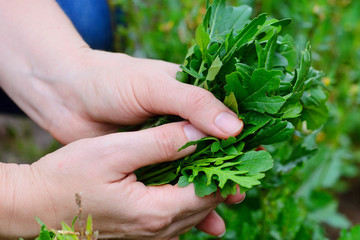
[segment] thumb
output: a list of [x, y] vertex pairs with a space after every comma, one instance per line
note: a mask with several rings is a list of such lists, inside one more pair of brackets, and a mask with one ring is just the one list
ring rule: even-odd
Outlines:
[[153, 128], [135, 132], [117, 133], [97, 138], [99, 143], [100, 149], [105, 149], [106, 156], [111, 156], [109, 160], [114, 163], [110, 166], [115, 167], [125, 174], [130, 173], [142, 167], [157, 163], [175, 160], [185, 156], [195, 150], [195, 147], [191, 147], [178, 151], [181, 147], [189, 141], [194, 141], [206, 136], [206, 135], [189, 123], [184, 121], [168, 124]]
[[142, 107], [149, 112], [162, 115], [165, 114], [177, 115], [189, 121], [200, 130], [210, 135], [222, 138], [226, 138], [238, 135], [241, 131], [243, 127], [243, 122], [238, 119], [237, 115], [228, 108], [211, 93], [199, 87], [179, 82], [169, 75], [167, 75], [157, 79], [156, 84], [148, 84], [144, 89], [148, 93], [140, 95]]

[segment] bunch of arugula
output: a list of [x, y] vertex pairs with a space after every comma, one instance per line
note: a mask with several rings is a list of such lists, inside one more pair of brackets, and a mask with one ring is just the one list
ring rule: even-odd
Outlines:
[[[169, 163], [164, 163], [145, 167], [136, 171], [138, 179], [148, 185], [157, 185], [169, 183], [177, 183], [181, 188], [193, 182], [197, 196], [206, 196], [220, 189], [221, 194], [225, 197], [236, 192], [237, 183], [243, 192], [260, 183], [259, 179], [265, 176], [265, 172], [273, 167], [273, 159], [267, 151], [256, 151], [256, 147], [287, 141], [293, 136], [295, 130], [300, 131], [316, 130], [327, 120], [328, 111], [326, 105], [327, 96], [325, 88], [321, 81], [322, 73], [313, 69], [311, 65], [311, 52], [309, 43], [299, 55], [291, 36], [279, 36], [281, 29], [290, 23], [290, 19], [277, 20], [273, 19], [268, 19], [266, 14], [262, 14], [250, 21], [252, 9], [247, 6], [227, 7], [224, 0], [214, 0], [211, 5], [207, 0], [207, 11], [202, 23], [196, 28], [195, 43], [188, 51], [185, 61], [177, 75], [179, 81], [205, 88], [212, 93], [239, 116], [244, 121], [244, 130], [236, 137], [231, 137], [225, 140], [212, 137], [208, 137], [185, 144], [180, 150], [192, 145], [197, 145], [196, 151], [185, 158]], [[146, 124], [147, 127], [162, 124], [173, 120], [172, 116], [164, 116]]]

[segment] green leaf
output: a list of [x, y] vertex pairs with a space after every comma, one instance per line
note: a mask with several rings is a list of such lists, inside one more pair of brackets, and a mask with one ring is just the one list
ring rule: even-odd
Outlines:
[[201, 24], [197, 27], [195, 35], [196, 42], [198, 45], [203, 56], [203, 59], [206, 55], [207, 49], [210, 42], [210, 38], [208, 34], [205, 29], [205, 28], [203, 24]]
[[51, 233], [47, 228], [45, 224], [38, 218], [36, 216], [36, 220], [40, 225], [41, 227], [39, 235], [36, 239], [37, 240], [49, 240], [53, 239], [51, 237]]
[[318, 105], [304, 105], [304, 109], [301, 117], [306, 123], [307, 128], [312, 130], [316, 129], [320, 127], [325, 123], [328, 118], [328, 109], [326, 105], [325, 104], [322, 104]]
[[[209, 21], [210, 22], [209, 27], [209, 34], [211, 39], [220, 39], [232, 30], [236, 32], [243, 28], [244, 25], [248, 22], [252, 12], [252, 9], [248, 6], [245, 5], [236, 7], [225, 7], [225, 0], [214, 0], [210, 10], [211, 10], [211, 14], [209, 14], [211, 17]], [[206, 19], [208, 18], [206, 15]]]
[[219, 57], [218, 55], [212, 63], [208, 71], [208, 73], [206, 77], [206, 80], [212, 81], [214, 80], [216, 76], [219, 72], [222, 66], [222, 63]]
[[78, 217], [79, 216], [75, 216], [72, 222], [71, 227], [72, 231], [76, 231], [74, 229], [76, 221]]
[[245, 26], [243, 30], [236, 36], [234, 37], [231, 33], [228, 37], [228, 45], [226, 51], [227, 52], [223, 58], [222, 57], [222, 62], [224, 63], [228, 62], [235, 52], [241, 48], [243, 46], [254, 40], [255, 37], [259, 30], [259, 26], [260, 26], [265, 23], [266, 19], [266, 14], [260, 14], [259, 16], [252, 20], [249, 24]]
[[302, 52], [301, 64], [299, 69], [296, 70], [294, 80], [295, 81], [293, 90], [292, 95], [287, 102], [287, 104], [292, 104], [296, 102], [301, 99], [302, 96], [305, 89], [305, 82], [310, 68], [311, 62], [311, 56], [310, 45], [308, 44], [306, 49]]
[[286, 106], [286, 108], [282, 110], [283, 112], [282, 118], [285, 119], [296, 118], [300, 116], [302, 112], [303, 108], [299, 101], [298, 103], [294, 103], [296, 104]]
[[252, 139], [246, 142], [246, 147], [250, 149], [257, 147], [261, 145], [266, 145], [284, 141], [289, 140], [294, 131], [294, 126], [289, 122], [283, 121], [279, 121], [272, 125], [268, 125], [259, 130], [259, 132]]
[[194, 180], [194, 184], [195, 192], [197, 196], [202, 197], [209, 195], [217, 191], [217, 185], [213, 182], [207, 183], [206, 176], [204, 175], [198, 175]]
[[231, 136], [227, 139], [222, 139], [221, 142], [221, 147], [224, 148], [225, 148], [235, 143], [236, 143], [236, 138], [233, 136]]
[[273, 164], [273, 161], [271, 156], [268, 152], [264, 151], [249, 151], [251, 152], [247, 152], [236, 159], [240, 162], [241, 162], [241, 165], [236, 166], [237, 170], [242, 171], [247, 171], [248, 176], [249, 175], [255, 175], [268, 170], [272, 168]]
[[234, 92], [229, 92], [231, 93], [227, 96], [225, 98], [223, 103], [233, 111], [236, 113], [238, 113], [238, 104], [236, 100], [236, 98], [234, 94]]
[[226, 76], [227, 86], [226, 84], [225, 88], [227, 92], [234, 92], [237, 101], [240, 109], [247, 110], [251, 110], [256, 111], [262, 113], [268, 113], [273, 114], [277, 113], [285, 102], [285, 98], [278, 96], [269, 96], [269, 92], [275, 90], [280, 86], [280, 81], [281, 71], [268, 71], [264, 69], [259, 69], [254, 71], [250, 81], [246, 81], [245, 79], [241, 79], [241, 76], [236, 72]]
[[220, 165], [224, 163], [226, 161], [233, 159], [239, 155], [241, 155], [240, 153], [236, 155], [225, 156], [217, 157], [202, 158], [198, 160], [194, 161], [190, 163], [184, 163], [184, 166], [190, 166], [194, 165], [201, 166], [208, 166], [213, 164], [214, 165]]
[[179, 179], [178, 184], [177, 182], [179, 188], [180, 187], [185, 187], [189, 185], [191, 183], [187, 180], [189, 179], [185, 176], [181, 176]]
[[63, 232], [64, 231], [70, 231], [71, 232], [72, 231], [71, 227], [64, 222], [61, 222]]
[[317, 88], [313, 89], [311, 89], [307, 91], [304, 91], [301, 101], [302, 104], [304, 109], [302, 113], [301, 119], [305, 121], [306, 121], [307, 128], [313, 130], [318, 128], [324, 124], [328, 118], [329, 113], [325, 102], [327, 98], [327, 95], [321, 90]]
[[276, 30], [274, 30], [272, 37], [268, 40], [264, 49], [257, 40], [255, 43], [258, 59], [258, 68], [264, 68], [267, 70], [271, 70], [274, 64], [275, 53], [277, 40], [278, 35]]
[[247, 65], [241, 63], [237, 63], [236, 65], [235, 63], [236, 69], [236, 71], [240, 74], [241, 78], [245, 80], [245, 81], [249, 81], [251, 80], [251, 76], [254, 70], [253, 68]]
[[297, 64], [298, 55], [297, 50], [294, 39], [290, 35], [286, 35], [283, 37], [279, 37], [279, 43], [280, 41], [279, 48], [279, 54], [281, 54], [281, 56], [285, 57], [288, 63], [285, 67], [290, 71], [293, 71], [295, 68]]
[[360, 234], [360, 225], [357, 225], [355, 226], [349, 230], [342, 230], [340, 236], [341, 237], [337, 240], [357, 240], [359, 238]]
[[192, 68], [189, 69], [183, 66], [180, 66], [180, 67], [182, 70], [195, 78], [202, 79], [204, 79], [204, 77], [202, 73], [199, 73], [197, 72]]
[[179, 70], [176, 74], [176, 79], [181, 82], [186, 83], [188, 82], [188, 74], [184, 72], [180, 71]]
[[205, 137], [196, 141], [190, 141], [188, 142], [177, 151], [180, 151], [190, 146], [196, 145], [197, 144], [201, 142], [208, 141], [218, 141], [220, 140], [214, 137]]
[[93, 233], [93, 224], [92, 215], [89, 214], [87, 218], [86, 229], [86, 234], [89, 239], [90, 236], [90, 240]]
[[220, 146], [220, 142], [216, 141], [218, 142], [214, 142], [211, 146], [211, 152], [216, 153], [214, 152], [218, 152], [221, 148], [222, 150], [221, 144]]
[[277, 26], [275, 27], [280, 26], [285, 26], [289, 25], [292, 21], [290, 18], [286, 18], [275, 22], [270, 25], [273, 26]]

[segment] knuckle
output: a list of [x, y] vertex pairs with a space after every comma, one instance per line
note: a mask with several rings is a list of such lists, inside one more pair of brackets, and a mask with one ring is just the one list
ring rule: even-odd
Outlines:
[[212, 104], [214, 99], [214, 98], [213, 94], [208, 91], [204, 90], [206, 89], [197, 88], [195, 92], [195, 90], [191, 92], [188, 99], [189, 103], [189, 106], [193, 106], [198, 109], [201, 109]]
[[157, 217], [149, 221], [146, 221], [143, 226], [144, 231], [145, 231], [152, 234], [156, 234], [168, 228], [171, 224], [171, 219], [166, 217]]
[[160, 160], [165, 161], [172, 159], [175, 155], [177, 150], [176, 147], [175, 138], [172, 137], [168, 132], [166, 128], [159, 128], [154, 133], [154, 135], [157, 147], [158, 155], [160, 159]]

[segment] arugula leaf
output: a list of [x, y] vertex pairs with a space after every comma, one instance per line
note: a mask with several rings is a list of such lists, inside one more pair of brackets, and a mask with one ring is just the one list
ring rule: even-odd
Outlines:
[[245, 5], [236, 7], [225, 7], [225, 0], [215, 0], [212, 5], [208, 10], [203, 22], [204, 26], [209, 27], [209, 34], [211, 39], [220, 39], [220, 36], [224, 36], [228, 33], [234, 28], [236, 32], [243, 27], [250, 17], [252, 12], [251, 8]]
[[207, 52], [207, 48], [209, 43], [210, 43], [210, 38], [208, 34], [205, 29], [204, 25], [200, 24], [196, 30], [195, 39], [196, 37], [196, 42], [198, 45], [203, 56], [205, 56]]
[[234, 92], [237, 102], [240, 108], [247, 110], [251, 110], [256, 111], [262, 113], [268, 113], [273, 114], [277, 113], [284, 103], [285, 99], [280, 96], [269, 96], [268, 93], [278, 88], [280, 84], [280, 77], [282, 73], [279, 71], [268, 71], [264, 69], [259, 69], [254, 71], [249, 82], [242, 78], [235, 72], [227, 76], [227, 85], [225, 86], [225, 90], [230, 92]]
[[219, 57], [218, 55], [212, 63], [208, 71], [208, 73], [206, 79], [207, 80], [211, 81], [215, 79], [216, 76], [219, 72], [222, 66], [222, 63]]
[[[288, 19], [278, 20], [274, 19], [268, 20], [266, 14], [261, 14], [250, 21], [251, 9], [247, 6], [227, 7], [224, 0], [214, 0], [212, 4], [207, 1], [207, 12], [201, 25], [196, 29], [195, 44], [188, 51], [182, 68], [182, 73], [177, 74], [177, 80], [205, 88], [237, 114], [244, 121], [244, 129], [238, 136], [220, 140], [214, 137], [208, 137], [185, 144], [179, 151], [192, 145], [196, 145], [195, 152], [175, 162], [159, 164], [142, 168], [136, 171], [139, 180], [149, 185], [171, 183], [183, 187], [193, 182], [197, 196], [206, 196], [219, 189], [223, 197], [236, 192], [236, 185], [240, 186], [242, 192], [260, 184], [265, 172], [273, 167], [273, 159], [268, 152], [254, 150], [261, 145], [270, 145], [291, 140], [295, 130], [299, 132], [318, 129], [326, 120], [328, 115], [326, 104], [327, 97], [326, 90], [321, 82], [322, 73], [311, 68], [311, 51], [309, 43], [299, 58], [292, 36], [280, 36], [281, 29], [292, 21]], [[315, 149], [308, 149], [300, 143], [294, 143], [305, 156], [291, 155], [295, 161], [287, 163], [277, 163], [278, 170], [290, 169], [296, 162], [300, 162], [314, 153]], [[172, 121], [170, 116], [161, 116], [162, 121], [154, 121], [143, 125], [148, 127], [157, 124]], [[307, 129], [302, 129], [302, 122], [306, 124]]]

